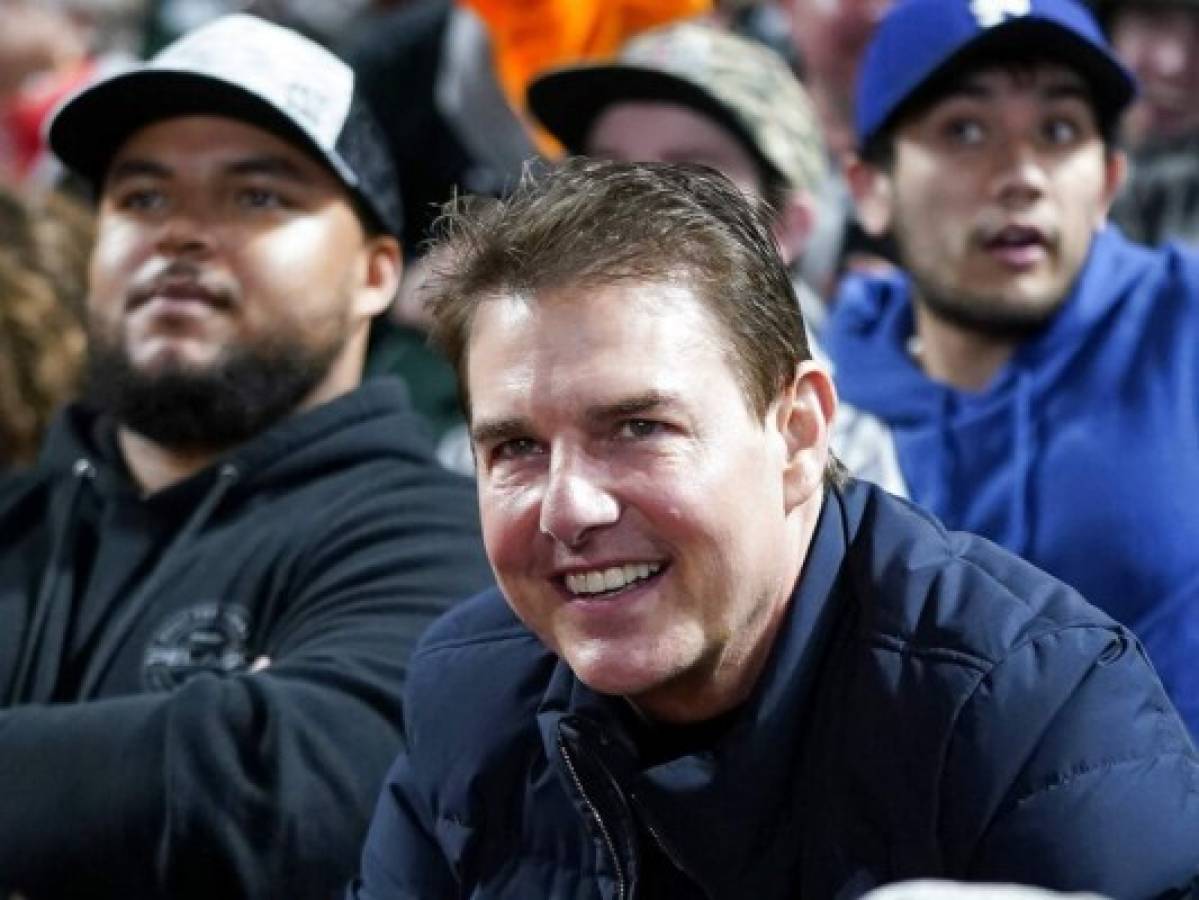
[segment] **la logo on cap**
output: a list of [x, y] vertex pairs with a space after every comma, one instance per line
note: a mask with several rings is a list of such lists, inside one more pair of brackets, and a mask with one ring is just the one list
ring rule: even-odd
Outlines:
[[1010, 18], [1028, 15], [1031, 10], [1031, 0], [972, 0], [971, 9], [981, 28], [991, 28]]

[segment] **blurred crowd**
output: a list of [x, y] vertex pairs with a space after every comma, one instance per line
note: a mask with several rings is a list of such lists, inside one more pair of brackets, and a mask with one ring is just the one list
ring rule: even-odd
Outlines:
[[[852, 120], [855, 76], [863, 49], [891, 0], [634, 0], [581, 3], [553, 0], [517, 4], [496, 0], [352, 0], [332, 4], [312, 0], [0, 0], [0, 184], [8, 195], [5, 209], [35, 209], [40, 220], [70, 219], [62, 229], [76, 234], [88, 200], [46, 150], [41, 129], [58, 102], [89, 81], [151, 54], [176, 37], [229, 11], [248, 11], [287, 25], [323, 43], [350, 62], [393, 150], [406, 211], [403, 240], [409, 270], [391, 314], [375, 323], [368, 369], [402, 375], [433, 432], [445, 439], [440, 456], [451, 466], [470, 470], [469, 453], [462, 439], [454, 376], [440, 356], [426, 347], [420, 289], [426, 269], [420, 262], [438, 206], [456, 193], [502, 195], [531, 156], [560, 156], [563, 146], [529, 110], [526, 91], [541, 72], [580, 60], [609, 58], [638, 33], [677, 18], [696, 17], [767, 47], [799, 76], [815, 109], [828, 159], [828, 175], [806, 189], [819, 209], [795, 266], [818, 300], [805, 308], [809, 322], [819, 322], [845, 268], [879, 266], [895, 258], [888, 241], [867, 235], [858, 225], [841, 167], [854, 151]], [[1185, 0], [1093, 0], [1092, 7], [1141, 86], [1139, 98], [1126, 118], [1121, 138], [1131, 155], [1130, 175], [1112, 213], [1128, 236], [1146, 243], [1199, 240], [1199, 4]], [[46, 419], [66, 395], [79, 354], [62, 350], [63, 330], [35, 331], [26, 316], [22, 334], [6, 296], [4, 344], [30, 347], [44, 333], [47, 354], [18, 354], [5, 367], [3, 433], [15, 435]], [[0, 450], [0, 462], [29, 461], [28, 438], [11, 437]], [[48, 272], [41, 262], [23, 275], [79, 284], [83, 270]], [[44, 324], [72, 314], [74, 298], [38, 319]], [[87, 252], [79, 251], [61, 265], [80, 265]], [[39, 258], [17, 252], [16, 261]]]

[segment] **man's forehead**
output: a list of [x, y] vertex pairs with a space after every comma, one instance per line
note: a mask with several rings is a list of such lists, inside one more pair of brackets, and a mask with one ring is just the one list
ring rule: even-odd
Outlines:
[[1091, 86], [1083, 75], [1070, 67], [1048, 60], [1006, 60], [983, 62], [972, 67], [948, 82], [936, 101], [964, 95], [984, 98], [1012, 88], [1055, 96], [1071, 96], [1089, 100], [1092, 96]]
[[239, 118], [205, 114], [201, 115], [184, 115], [159, 119], [142, 126], [127, 136], [114, 153], [106, 174], [105, 182], [130, 159], [158, 161], [167, 164], [201, 160], [225, 167], [234, 167], [248, 159], [271, 162], [267, 167], [296, 178], [337, 182], [323, 163], [292, 141], [258, 125]]

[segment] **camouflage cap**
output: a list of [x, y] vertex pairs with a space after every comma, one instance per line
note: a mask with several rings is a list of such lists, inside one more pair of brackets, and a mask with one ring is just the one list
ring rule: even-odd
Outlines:
[[814, 107], [795, 75], [777, 53], [762, 45], [695, 21], [677, 23], [645, 32], [627, 42], [613, 62], [568, 66], [541, 74], [529, 85], [528, 100], [532, 113], [572, 153], [581, 153], [592, 124], [605, 107], [621, 101], [646, 100], [682, 104], [710, 116], [736, 136], [759, 162], [794, 190], [812, 190], [825, 179], [827, 161], [825, 145]]

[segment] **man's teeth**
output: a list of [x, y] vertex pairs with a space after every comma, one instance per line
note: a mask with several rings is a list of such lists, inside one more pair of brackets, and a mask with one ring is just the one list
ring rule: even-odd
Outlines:
[[634, 563], [602, 570], [566, 575], [565, 580], [566, 586], [571, 593], [578, 595], [596, 594], [621, 589], [632, 583], [646, 579], [660, 570], [661, 565], [657, 563]]

